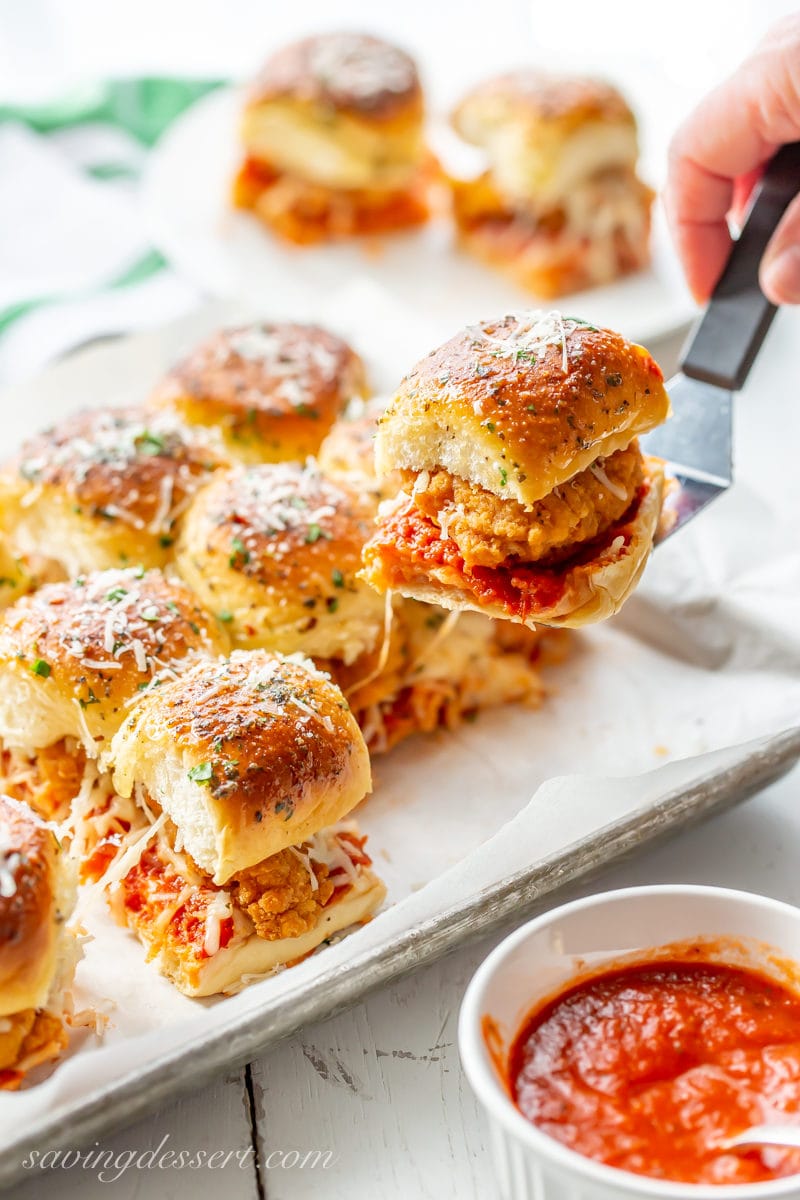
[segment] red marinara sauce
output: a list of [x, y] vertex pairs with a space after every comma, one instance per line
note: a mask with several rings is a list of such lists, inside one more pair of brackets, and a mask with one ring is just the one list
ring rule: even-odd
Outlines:
[[752, 971], [710, 962], [662, 961], [628, 966], [578, 983], [533, 1013], [514, 1041], [509, 1059], [509, 1083], [513, 1099], [524, 1116], [547, 1134], [590, 1159], [634, 1173], [676, 1182], [726, 1184], [760, 1182], [800, 1172], [800, 1151], [766, 1147], [737, 1152], [726, 1151], [719, 1143], [749, 1126], [773, 1120], [800, 1123], [800, 995]]

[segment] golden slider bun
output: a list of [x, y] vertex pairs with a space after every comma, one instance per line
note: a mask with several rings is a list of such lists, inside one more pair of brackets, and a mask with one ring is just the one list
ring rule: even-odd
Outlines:
[[19, 454], [0, 473], [0, 522], [12, 543], [23, 553], [38, 553], [61, 564], [70, 577], [85, 571], [127, 565], [161, 566], [168, 562], [182, 511], [192, 494], [226, 460], [210, 430], [199, 435], [183, 427], [171, 413], [147, 413], [142, 410], [106, 408], [81, 411], [27, 441]]
[[128, 702], [149, 687], [174, 676], [175, 671], [195, 656], [222, 655], [227, 649], [227, 635], [182, 585], [168, 581], [159, 572], [130, 569], [94, 573], [74, 583], [52, 583], [21, 599], [0, 616], [0, 737], [5, 745], [25, 749], [48, 746], [62, 738], [73, 737], [81, 741], [90, 757], [96, 757], [128, 714]]
[[219, 331], [195, 347], [187, 357], [175, 365], [157, 385], [148, 403], [154, 408], [171, 410], [190, 426], [210, 426], [221, 433], [232, 456], [250, 462], [301, 460], [315, 453], [326, 434], [351, 398], [365, 396], [367, 389], [363, 363], [353, 349], [338, 336], [316, 325], [263, 322]]
[[241, 139], [249, 158], [323, 186], [338, 189], [394, 189], [403, 186], [416, 172], [425, 153], [422, 136], [423, 98], [415, 63], [405, 52], [377, 37], [351, 33], [331, 33], [307, 38], [285, 47], [268, 59], [251, 90], [242, 118]]
[[13, 553], [6, 539], [0, 536], [0, 608], [6, 608], [32, 589], [37, 582], [28, 565], [23, 559]]
[[40, 1008], [46, 1003], [55, 977], [62, 948], [64, 922], [70, 914], [74, 901], [74, 881], [69, 864], [51, 828], [34, 815], [29, 807], [0, 794], [0, 1019], [30, 1008]]
[[382, 519], [377, 533], [364, 549], [365, 577], [378, 591], [397, 590], [406, 596], [454, 610], [471, 609], [492, 617], [534, 627], [541, 624], [571, 629], [609, 618], [619, 610], [638, 583], [649, 556], [661, 514], [664, 486], [663, 464], [657, 459], [645, 458], [642, 488], [628, 516], [613, 525], [602, 538], [578, 547], [574, 558], [548, 565], [513, 562], [502, 567], [467, 569], [452, 542], [442, 541], [438, 528], [417, 510], [412, 499], [399, 498], [393, 511]]
[[176, 825], [187, 853], [217, 884], [289, 846], [297, 844], [346, 815], [372, 788], [367, 748], [339, 688], [309, 662], [259, 651], [235, 651], [228, 661], [199, 661], [178, 680], [147, 693], [114, 738], [112, 748], [114, 787], [125, 797], [140, 783]]
[[468, 327], [420, 361], [405, 378], [380, 421], [374, 449], [379, 476], [401, 468], [421, 473], [442, 468], [497, 495], [530, 506], [595, 461], [627, 446], [637, 436], [665, 420], [670, 410], [661, 370], [647, 351], [618, 334], [557, 313], [532, 311]]
[[398, 474], [391, 474], [380, 480], [376, 474], [374, 445], [379, 419], [386, 407], [385, 397], [367, 403], [359, 414], [342, 418], [335, 423], [320, 447], [317, 457], [318, 466], [323, 475], [343, 485], [366, 500], [377, 502], [395, 496], [402, 486], [402, 477]]
[[290, 463], [261, 465], [222, 473], [198, 495], [187, 516], [176, 554], [176, 565], [183, 579], [205, 605], [226, 620], [234, 643], [243, 647], [271, 649], [350, 661], [375, 643], [383, 624], [384, 606], [379, 597], [357, 578], [363, 545], [371, 531], [372, 507], [338, 484], [325, 479], [311, 462], [304, 465]]
[[453, 115], [453, 124], [462, 137], [486, 151], [493, 179], [506, 197], [527, 206], [530, 200], [540, 212], [568, 198], [571, 189], [599, 171], [634, 169], [638, 154], [636, 121], [624, 98], [612, 85], [593, 79], [558, 76], [530, 68], [502, 75], [477, 86], [459, 105]]

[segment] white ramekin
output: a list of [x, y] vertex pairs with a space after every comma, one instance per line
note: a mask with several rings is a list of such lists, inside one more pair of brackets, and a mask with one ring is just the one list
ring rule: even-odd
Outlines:
[[[730, 1185], [680, 1184], [652, 1179], [599, 1164], [563, 1146], [526, 1120], [512, 1103], [495, 1062], [505, 1065], [511, 1042], [536, 1004], [557, 992], [573, 978], [608, 964], [646, 959], [653, 950], [675, 943], [709, 942], [708, 958], [752, 966], [798, 988], [800, 977], [800, 909], [759, 895], [725, 889], [690, 885], [656, 885], [607, 892], [569, 903], [538, 917], [505, 939], [484, 961], [467, 989], [459, 1017], [459, 1053], [468, 1079], [489, 1120], [499, 1195], [506, 1200], [666, 1200], [767, 1200], [772, 1197], [800, 1197], [800, 1175], [763, 1183]], [[494, 1036], [491, 1054], [486, 1043], [484, 1029], [487, 1019]]]

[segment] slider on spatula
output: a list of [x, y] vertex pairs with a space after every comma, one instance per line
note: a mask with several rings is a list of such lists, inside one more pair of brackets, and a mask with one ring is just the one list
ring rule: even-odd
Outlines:
[[112, 910], [146, 945], [149, 959], [186, 994], [200, 996], [241, 987], [249, 978], [301, 959], [333, 935], [369, 917], [384, 898], [384, 887], [372, 872], [356, 825], [344, 819], [371, 788], [369, 759], [365, 743], [339, 689], [309, 662], [259, 651], [236, 651], [228, 661], [199, 662], [178, 680], [148, 693], [113, 740], [114, 785], [123, 796], [136, 795], [141, 807], [141, 826], [105, 874]]
[[14, 551], [42, 556], [60, 565], [69, 578], [86, 571], [141, 564], [153, 568], [168, 563], [183, 511], [192, 495], [226, 459], [214, 431], [188, 429], [170, 413], [149, 413], [136, 409], [105, 408], [80, 411], [28, 440], [17, 455], [0, 470], [0, 525]]
[[624, 98], [609, 84], [593, 79], [565, 77], [527, 68], [479, 84], [459, 105], [452, 122], [463, 138], [485, 152], [486, 170], [476, 178], [452, 180], [454, 215], [463, 246], [525, 288], [543, 297], [554, 297], [608, 281], [646, 265], [653, 193], [637, 175], [638, 144], [635, 118]]
[[101, 840], [119, 833], [121, 813], [112, 801], [109, 779], [96, 766], [113, 735], [148, 689], [162, 685], [197, 655], [216, 656], [226, 651], [228, 643], [224, 629], [200, 607], [195, 598], [181, 585], [166, 580], [160, 572], [129, 569], [94, 573], [71, 583], [51, 583], [17, 601], [0, 616], [0, 790], [26, 802], [47, 818], [65, 819], [74, 801], [85, 817], [93, 813], [93, 837], [79, 851], [80, 858]]
[[404, 380], [379, 425], [375, 454], [379, 473], [403, 470], [407, 489], [381, 509], [377, 530], [364, 549], [364, 577], [379, 591], [393, 590], [452, 609], [469, 609], [528, 625], [578, 626], [610, 617], [619, 609], [638, 582], [652, 547], [662, 505], [663, 464], [642, 454], [636, 437], [663, 421], [670, 411], [661, 371], [647, 351], [618, 334], [556, 312], [511, 315], [467, 328], [421, 361]]
[[363, 363], [354, 350], [340, 337], [314, 324], [260, 322], [220, 330], [197, 345], [187, 356], [173, 366], [155, 388], [148, 403], [150, 407], [172, 411], [191, 428], [208, 427], [220, 433], [232, 458], [249, 462], [301, 461], [315, 453], [331, 426], [352, 399], [365, 396], [367, 388]]
[[58, 1056], [67, 1043], [63, 1017], [65, 990], [70, 984], [79, 953], [78, 942], [66, 926], [75, 901], [75, 880], [73, 867], [51, 827], [38, 818], [27, 806], [0, 793], [0, 1090], [17, 1090], [30, 1070]]
[[362, 234], [386, 233], [420, 224], [428, 218], [435, 167], [423, 137], [424, 104], [416, 65], [406, 53], [382, 39], [358, 33], [328, 33], [309, 37], [282, 48], [268, 59], [250, 90], [240, 124], [244, 160], [234, 183], [234, 203], [251, 211], [276, 234], [293, 243], [310, 243]]

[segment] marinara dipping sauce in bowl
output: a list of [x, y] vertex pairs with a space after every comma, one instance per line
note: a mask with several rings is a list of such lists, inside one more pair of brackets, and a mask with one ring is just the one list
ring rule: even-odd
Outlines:
[[459, 1045], [467, 1077], [490, 1118], [500, 1195], [508, 1200], [584, 1200], [622, 1196], [692, 1198], [800, 1196], [800, 1150], [775, 1147], [730, 1148], [726, 1141], [754, 1124], [800, 1124], [800, 909], [752, 894], [688, 885], [664, 885], [606, 893], [562, 906], [526, 925], [500, 944], [477, 972], [466, 993], [459, 1022]]

